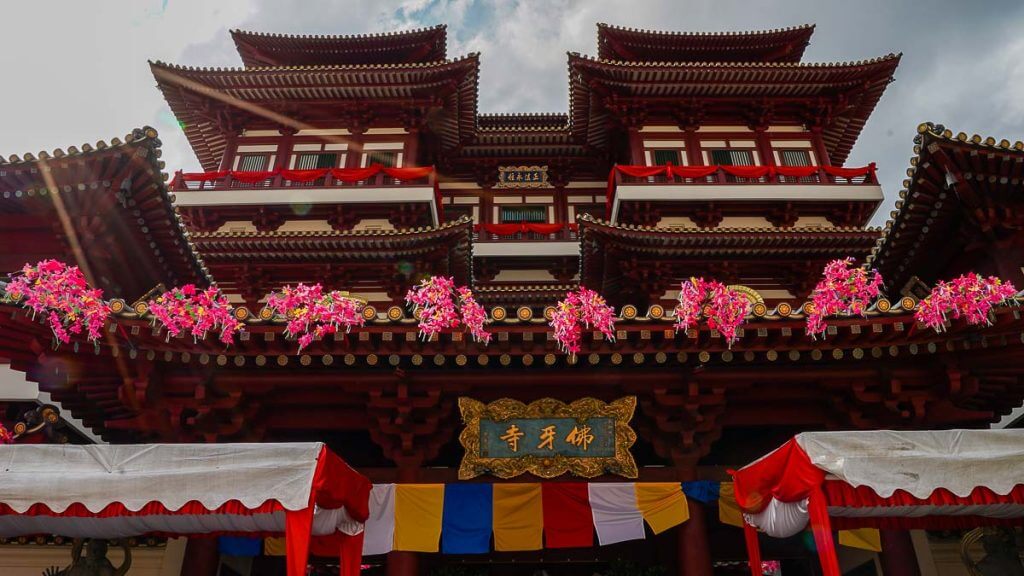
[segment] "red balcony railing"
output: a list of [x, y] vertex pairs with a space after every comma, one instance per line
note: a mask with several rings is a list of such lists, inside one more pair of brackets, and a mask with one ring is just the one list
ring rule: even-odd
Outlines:
[[474, 241], [482, 242], [548, 241], [576, 241], [578, 228], [576, 223], [536, 223], [522, 222], [520, 223], [485, 224], [478, 224], [474, 226]]
[[607, 209], [610, 216], [618, 185], [711, 185], [734, 184], [793, 185], [878, 185], [875, 163], [871, 163], [865, 167], [847, 168], [831, 166], [733, 166], [721, 165], [699, 166], [643, 166], [615, 165], [609, 175], [607, 194]]
[[170, 186], [173, 191], [193, 191], [206, 190], [217, 191], [252, 188], [327, 187], [345, 187], [435, 186], [435, 172], [434, 167], [392, 168], [373, 163], [370, 167], [351, 169], [343, 168], [298, 170], [250, 171], [218, 171], [194, 173], [177, 172]]

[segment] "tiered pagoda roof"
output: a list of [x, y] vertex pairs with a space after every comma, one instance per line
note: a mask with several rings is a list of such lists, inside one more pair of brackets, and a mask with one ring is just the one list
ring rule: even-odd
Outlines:
[[[391, 34], [351, 36], [295, 36], [233, 31], [245, 69], [193, 69], [158, 63], [152, 65], [158, 84], [182, 125], [204, 169], [213, 170], [225, 148], [225, 134], [253, 125], [311, 127], [342, 121], [356, 127], [391, 116], [402, 124], [412, 116], [431, 114], [429, 129], [439, 134], [443, 149], [461, 159], [500, 157], [512, 160], [554, 156], [571, 160], [607, 147], [615, 119], [664, 113], [683, 122], [710, 122], [723, 119], [792, 123], [821, 128], [832, 164], [842, 165], [899, 63], [898, 54], [856, 63], [812, 64], [799, 62], [814, 28], [809, 26], [761, 32], [695, 34], [643, 31], [598, 24], [598, 59], [569, 54], [570, 114], [478, 115], [477, 107], [478, 58], [474, 55], [446, 61], [445, 26]], [[441, 108], [440, 119], [430, 111]]]
[[581, 245], [580, 283], [599, 292], [614, 302], [639, 291], [658, 294], [695, 275], [721, 277], [723, 272], [744, 277], [778, 277], [782, 284], [789, 284], [799, 298], [806, 296], [826, 263], [837, 258], [854, 257], [861, 260], [870, 252], [881, 232], [877, 229], [849, 228], [754, 228], [672, 229], [613, 224], [584, 215], [579, 218]]
[[[469, 285], [472, 280], [471, 221], [461, 218], [436, 227], [395, 231], [391, 230], [235, 233], [231, 232], [197, 233], [194, 237], [197, 248], [203, 255], [220, 284], [226, 291], [242, 294], [251, 305], [266, 294], [288, 284], [323, 282], [330, 286], [341, 286], [356, 293], [373, 292], [389, 292], [400, 298], [408, 287], [415, 283], [417, 274], [453, 276], [459, 284]], [[403, 274], [399, 269], [403, 261], [411, 268]]]
[[472, 54], [459, 60], [377, 65], [283, 66], [237, 69], [192, 68], [154, 62], [150, 65], [158, 84], [204, 168], [210, 170], [216, 169], [226, 148], [228, 134], [241, 128], [261, 125], [290, 127], [295, 129], [314, 128], [342, 120], [354, 128], [366, 128], [371, 118], [391, 117], [400, 123], [411, 121], [413, 116], [436, 106], [444, 111], [432, 117], [432, 125], [445, 146], [454, 147], [475, 131], [479, 57]]
[[693, 33], [640, 30], [599, 23], [597, 34], [598, 55], [600, 59], [631, 62], [799, 62], [814, 32], [814, 25], [806, 25], [767, 31]]
[[139, 297], [160, 283], [171, 286], [194, 282], [205, 283], [210, 278], [194, 248], [165, 184], [166, 177], [156, 130], [144, 126], [119, 139], [46, 152], [0, 157], [0, 221], [3, 232], [0, 236], [0, 268], [6, 271], [19, 270], [24, 264], [52, 258], [81, 266], [95, 286], [127, 298]]
[[1000, 276], [1016, 282], [1020, 281], [1019, 265], [1000, 271], [984, 260], [980, 251], [989, 250], [988, 255], [1003, 250], [1020, 251], [1019, 244], [999, 244], [1013, 239], [1024, 224], [1020, 191], [1024, 176], [1024, 143], [953, 132], [940, 125], [926, 123], [919, 126], [908, 176], [881, 239], [867, 262], [879, 270], [895, 294], [904, 289], [914, 275], [927, 285], [971, 270]]
[[840, 64], [776, 62], [630, 62], [589, 58], [572, 52], [569, 56], [572, 135], [586, 144], [601, 148], [608, 147], [613, 115], [642, 117], [660, 111], [671, 117], [683, 112], [706, 122], [747, 118], [752, 122], [761, 118], [820, 126], [831, 162], [835, 165], [843, 164], [899, 64], [900, 55], [892, 54], [876, 59]]
[[232, 30], [231, 35], [245, 66], [249, 68], [272, 66], [300, 66], [375, 65], [421, 63], [441, 61], [446, 59], [446, 25], [413, 30], [376, 34], [344, 35], [296, 35], [272, 34], [238, 30]]

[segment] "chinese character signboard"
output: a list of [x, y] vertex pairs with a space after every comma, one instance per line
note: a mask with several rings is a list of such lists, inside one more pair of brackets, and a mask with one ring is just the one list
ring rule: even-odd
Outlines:
[[577, 476], [593, 477], [607, 472], [635, 479], [638, 469], [629, 450], [637, 438], [629, 424], [636, 406], [636, 397], [626, 397], [608, 404], [592, 398], [585, 398], [568, 404], [552, 399], [542, 399], [528, 405], [511, 399], [503, 399], [487, 404], [468, 398], [459, 398], [459, 404], [465, 428], [459, 437], [465, 453], [459, 473], [459, 479], [467, 479], [487, 473], [503, 478], [511, 478], [528, 472], [543, 478], [551, 478], [568, 472]]
[[539, 188], [548, 186], [548, 166], [503, 166], [498, 168], [499, 172], [499, 179], [496, 187], [501, 188]]

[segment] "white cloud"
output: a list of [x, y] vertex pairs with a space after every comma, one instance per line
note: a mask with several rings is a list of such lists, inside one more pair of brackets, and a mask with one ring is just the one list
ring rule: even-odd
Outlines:
[[[903, 177], [917, 123], [927, 120], [943, 122], [954, 129], [1016, 139], [1024, 138], [1024, 105], [1018, 96], [1024, 86], [1024, 40], [1018, 39], [1024, 4], [1010, 0], [992, 0], [984, 5], [956, 0], [935, 0], [925, 9], [913, 0], [867, 0], [855, 3], [832, 0], [633, 0], [626, 2], [607, 0], [369, 0], [280, 2], [269, 0], [117, 0], [97, 2], [5, 2], [5, 31], [0, 37], [0, 64], [6, 76], [0, 96], [0, 153], [9, 154], [78, 144], [125, 133], [132, 127], [148, 123], [161, 130], [168, 169], [196, 169], [197, 163], [161, 96], [146, 64], [149, 59], [208, 66], [236, 66], [240, 64], [227, 30], [234, 28], [286, 33], [321, 34], [365, 33], [449, 23], [449, 54], [482, 53], [481, 112], [567, 111], [566, 51], [595, 54], [597, 21], [642, 28], [677, 30], [747, 30], [817, 23], [817, 30], [807, 54], [810, 60], [855, 60], [901, 51], [905, 53], [901, 67], [850, 158], [850, 165], [878, 161], [887, 194], [892, 199]], [[888, 205], [879, 211], [878, 223], [889, 213]]]

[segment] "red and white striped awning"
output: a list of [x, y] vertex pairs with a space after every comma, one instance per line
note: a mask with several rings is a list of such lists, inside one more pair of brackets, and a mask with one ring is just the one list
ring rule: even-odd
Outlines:
[[337, 537], [343, 549], [355, 550], [342, 561], [343, 570], [353, 562], [358, 573], [363, 524], [368, 516], [369, 481], [318, 442], [293, 444], [61, 445], [16, 445], [0, 447], [0, 467], [3, 471], [0, 493], [0, 536], [8, 537], [37, 534], [56, 534], [70, 537], [117, 538], [146, 535], [187, 536], [237, 535], [286, 536], [288, 551], [288, 576], [304, 575], [310, 536]]
[[775, 451], [734, 473], [736, 500], [744, 512], [753, 574], [760, 576], [755, 528], [775, 537], [786, 537], [804, 530], [810, 523], [826, 576], [839, 576], [830, 529], [867, 527], [947, 529], [1006, 524], [1024, 524], [1024, 430], [951, 430], [947, 431], [910, 431], [816, 432], [799, 434]]

